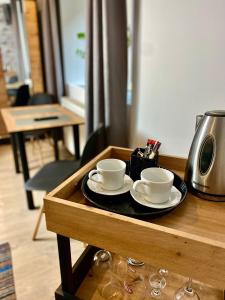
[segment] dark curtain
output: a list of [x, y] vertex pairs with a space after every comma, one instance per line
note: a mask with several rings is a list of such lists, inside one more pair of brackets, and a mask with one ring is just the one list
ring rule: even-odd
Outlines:
[[86, 101], [87, 123], [87, 133], [89, 134], [95, 130], [101, 123], [105, 125], [107, 129], [108, 144], [122, 146], [127, 146], [128, 141], [127, 122], [127, 107], [126, 103], [127, 85], [127, 37], [126, 0], [88, 0], [87, 13], [87, 47], [86, 52], [87, 56], [86, 81]]
[[64, 81], [63, 74], [62, 51], [60, 29], [59, 0], [38, 0], [38, 8], [41, 38], [42, 43], [43, 55], [44, 76], [45, 80], [45, 87], [47, 93], [55, 95], [58, 101], [63, 94], [64, 96]]

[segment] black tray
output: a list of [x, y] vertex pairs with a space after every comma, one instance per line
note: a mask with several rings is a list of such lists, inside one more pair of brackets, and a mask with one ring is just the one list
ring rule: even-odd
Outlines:
[[185, 183], [178, 175], [174, 173], [174, 181], [173, 185], [181, 192], [182, 196], [180, 202], [175, 206], [167, 208], [161, 209], [156, 209], [143, 206], [137, 203], [132, 197], [129, 191], [123, 194], [112, 196], [104, 195], [96, 193], [89, 189], [87, 184], [88, 178], [88, 173], [83, 179], [81, 189], [86, 199], [97, 207], [108, 211], [124, 215], [137, 218], [157, 217], [165, 214], [171, 211], [183, 202], [187, 194], [187, 187]]

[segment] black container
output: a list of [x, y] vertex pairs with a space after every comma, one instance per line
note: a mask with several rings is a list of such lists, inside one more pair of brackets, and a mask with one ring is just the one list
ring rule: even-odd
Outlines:
[[143, 148], [137, 148], [132, 152], [130, 160], [130, 176], [134, 181], [140, 179], [140, 175], [141, 171], [147, 168], [153, 167], [157, 167], [158, 161], [158, 154], [157, 152], [154, 158], [155, 159], [150, 159], [142, 157], [137, 155], [138, 151], [141, 151], [143, 154], [145, 149]]

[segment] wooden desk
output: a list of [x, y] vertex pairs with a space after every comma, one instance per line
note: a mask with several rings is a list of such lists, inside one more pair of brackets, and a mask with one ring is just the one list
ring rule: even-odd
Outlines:
[[[91, 245], [108, 250], [126, 257], [132, 257], [158, 267], [162, 266], [171, 271], [186, 276], [191, 276], [195, 279], [219, 289], [213, 298], [207, 296], [207, 288], [203, 289], [204, 295], [201, 299], [223, 299], [223, 292], [225, 285], [225, 202], [212, 202], [200, 199], [188, 193], [187, 197], [179, 206], [169, 213], [161, 217], [145, 220], [136, 219], [96, 208], [87, 201], [81, 190], [81, 183], [83, 178], [90, 170], [94, 168], [99, 160], [110, 158], [129, 160], [132, 149], [109, 147], [46, 196], [44, 201], [47, 229], [57, 233], [62, 284], [56, 293], [56, 299], [66, 299], [66, 293], [70, 294], [72, 299], [77, 299], [75, 295], [80, 282], [80, 277], [84, 278], [88, 270], [83, 263], [80, 274], [71, 265], [70, 245], [69, 238], [83, 241]], [[160, 155], [159, 160], [160, 165], [173, 171], [183, 177], [186, 159]], [[93, 251], [90, 256], [86, 255], [85, 259], [89, 258], [89, 262], [93, 257]]]
[[[19, 172], [19, 165], [17, 151], [17, 142], [18, 144], [21, 161], [24, 180], [26, 182], [29, 178], [29, 172], [27, 158], [25, 148], [24, 133], [37, 130], [44, 129], [51, 129], [58, 128], [66, 126], [73, 126], [74, 140], [76, 155], [77, 160], [80, 156], [79, 137], [79, 125], [84, 124], [84, 119], [63, 107], [57, 104], [52, 104], [50, 105], [42, 105], [28, 106], [5, 108], [1, 110], [3, 119], [6, 126], [7, 130], [11, 135], [12, 148], [14, 157], [16, 172]], [[30, 191], [26, 191], [28, 204], [29, 209], [34, 209], [32, 194]], [[57, 160], [59, 155], [58, 152], [57, 141], [55, 138], [55, 154]], [[56, 119], [42, 120], [37, 120], [40, 118], [47, 118], [50, 117], [57, 117]]]

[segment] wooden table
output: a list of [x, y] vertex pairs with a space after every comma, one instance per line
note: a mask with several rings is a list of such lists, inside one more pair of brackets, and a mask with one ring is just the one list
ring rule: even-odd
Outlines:
[[[47, 229], [57, 234], [62, 285], [56, 291], [56, 300], [68, 299], [65, 295], [76, 300], [77, 290], [88, 272], [87, 262], [92, 259], [95, 249], [87, 248], [78, 262], [79, 267], [72, 268], [70, 249], [70, 238], [86, 242], [90, 245], [108, 250], [126, 257], [131, 257], [141, 260], [154, 266], [162, 266], [173, 272], [186, 276], [191, 276], [195, 279], [218, 289], [212, 298], [208, 296], [207, 288], [203, 288], [204, 296], [200, 299], [224, 299], [223, 292], [225, 285], [225, 203], [212, 202], [201, 199], [189, 193], [181, 205], [166, 215], [154, 219], [144, 220], [136, 219], [103, 210], [92, 206], [84, 197], [81, 190], [81, 183], [83, 178], [90, 170], [94, 168], [99, 160], [107, 158], [117, 158], [128, 161], [132, 150], [114, 147], [109, 147], [45, 197], [44, 201]], [[185, 159], [160, 155], [159, 164], [164, 167], [172, 170], [180, 176], [183, 176], [186, 163]], [[90, 289], [85, 285], [86, 290]]]
[[[15, 107], [5, 108], [1, 110], [2, 116], [8, 132], [11, 136], [11, 141], [15, 164], [16, 172], [19, 173], [19, 162], [17, 152], [17, 143], [18, 143], [21, 162], [24, 181], [25, 183], [29, 178], [29, 171], [26, 153], [25, 148], [24, 133], [38, 130], [51, 129], [56, 129], [62, 127], [69, 126], [73, 126], [74, 139], [74, 143], [76, 155], [77, 160], [80, 156], [79, 137], [79, 125], [84, 124], [84, 119], [76, 114], [57, 104], [52, 104], [48, 105], [41, 105], [29, 106]], [[33, 199], [31, 191], [26, 191], [27, 198], [28, 204], [29, 209], [34, 209]], [[56, 136], [54, 134], [54, 142], [55, 157], [58, 161], [59, 156]], [[48, 118], [53, 116], [53, 119], [48, 119], [44, 120], [43, 118]]]

